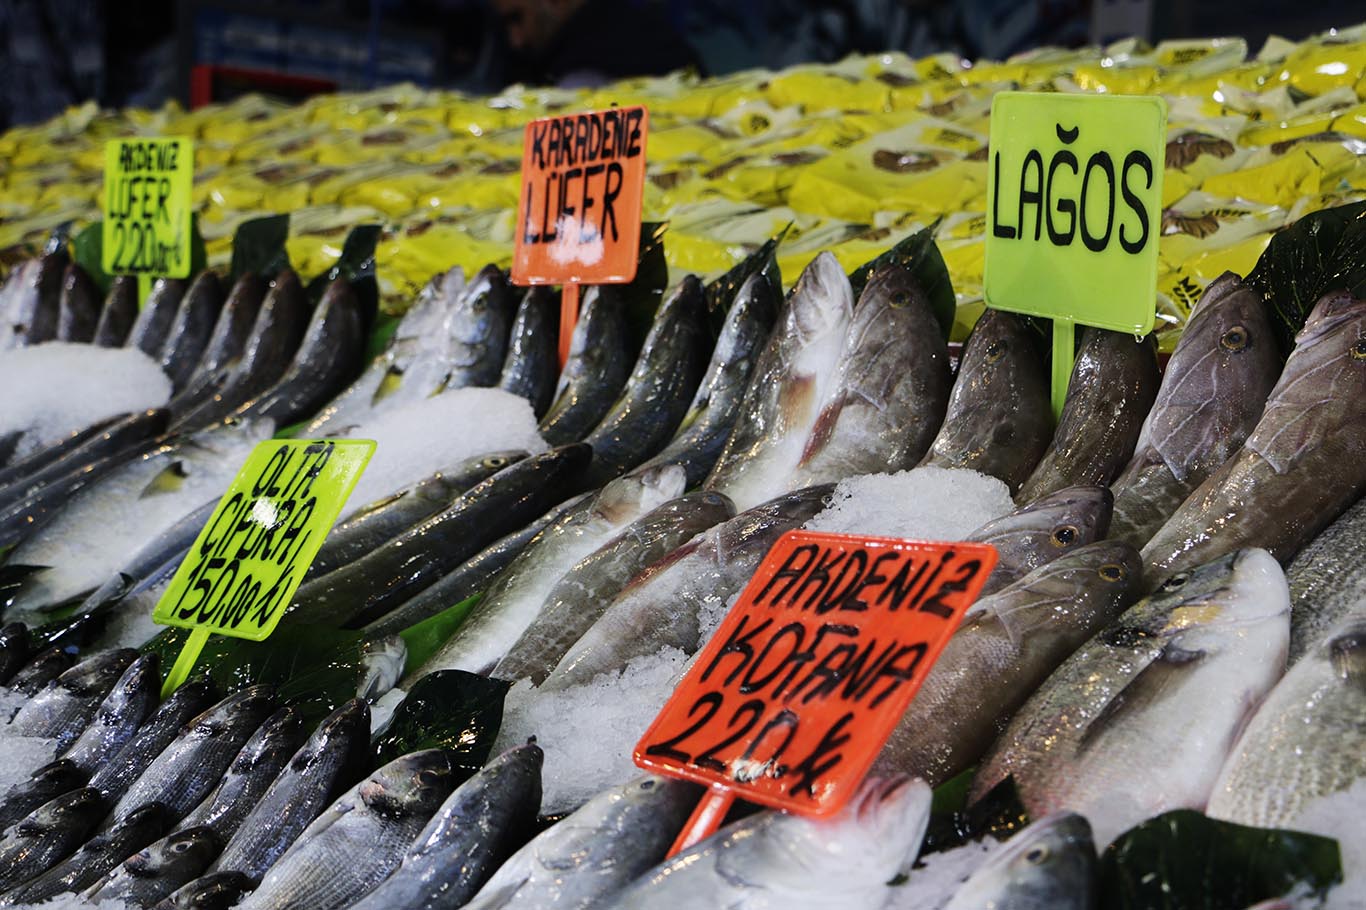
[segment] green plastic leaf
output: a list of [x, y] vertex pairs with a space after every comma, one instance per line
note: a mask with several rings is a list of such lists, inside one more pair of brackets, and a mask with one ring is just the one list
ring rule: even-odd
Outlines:
[[311, 304], [316, 305], [321, 299], [327, 285], [340, 278], [350, 283], [359, 300], [367, 329], [374, 323], [378, 310], [378, 286], [375, 276], [375, 252], [382, 228], [374, 223], [356, 226], [348, 234], [337, 262], [327, 271], [313, 278], [306, 287], [306, 294]]
[[1176, 810], [1149, 820], [1121, 835], [1100, 857], [1098, 906], [1113, 910], [1242, 910], [1262, 901], [1283, 896], [1302, 885], [1319, 894], [1342, 879], [1338, 843], [1332, 839], [1294, 831], [1255, 828], [1211, 819], [1194, 810]]
[[480, 592], [418, 623], [399, 633], [404, 640], [408, 651], [406, 672], [410, 673], [425, 664], [447, 641], [482, 597]]
[[272, 278], [283, 269], [290, 266], [285, 244], [288, 237], [289, 214], [282, 214], [253, 219], [239, 225], [234, 235], [232, 257], [229, 281], [230, 287], [242, 274], [255, 273], [266, 279]]
[[932, 804], [931, 817], [922, 848], [922, 853], [936, 852], [963, 845], [989, 835], [1000, 841], [1029, 825], [1029, 817], [1019, 797], [1013, 777], [1007, 778], [970, 806], [965, 803], [974, 772], [971, 768], [936, 788]]
[[713, 335], [719, 335], [724, 324], [727, 313], [742, 285], [754, 274], [759, 274], [768, 281], [774, 292], [774, 299], [781, 299], [783, 292], [780, 269], [776, 257], [776, 249], [788, 231], [790, 224], [775, 237], [771, 238], [725, 273], [709, 282], [704, 288]]
[[416, 681], [397, 708], [389, 725], [374, 741], [377, 763], [381, 764], [413, 751], [431, 748], [444, 748], [450, 755], [458, 783], [471, 776], [487, 762], [502, 721], [504, 700], [510, 683], [459, 670], [441, 670], [427, 675]]
[[82, 267], [99, 288], [102, 294], [108, 294], [113, 279], [102, 270], [102, 221], [95, 221], [78, 232], [71, 240], [72, 257], [77, 264]]
[[1358, 297], [1366, 296], [1366, 201], [1310, 213], [1273, 237], [1247, 279], [1261, 294], [1268, 308], [1282, 353], [1287, 355], [1293, 347], [1294, 339], [1316, 302], [1329, 291], [1345, 290]]
[[903, 239], [886, 252], [853, 270], [849, 275], [856, 301], [875, 271], [886, 264], [899, 264], [909, 269], [926, 294], [945, 339], [949, 337], [953, 324], [956, 307], [956, 300], [948, 270], [934, 240], [940, 221]]

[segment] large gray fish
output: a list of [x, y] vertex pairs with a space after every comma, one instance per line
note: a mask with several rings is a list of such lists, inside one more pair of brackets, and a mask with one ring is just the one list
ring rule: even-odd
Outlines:
[[181, 887], [166, 898], [154, 905], [153, 910], [227, 910], [239, 903], [243, 895], [251, 890], [251, 882], [240, 874], [229, 872], [202, 876]]
[[1184, 499], [1241, 447], [1255, 426], [1280, 372], [1281, 361], [1265, 305], [1259, 293], [1229, 271], [1211, 283], [1199, 300], [1166, 367], [1157, 397], [1140, 433], [1133, 459], [1114, 483], [1115, 513], [1110, 535], [1141, 548], [1181, 504]]
[[680, 780], [647, 776], [601, 793], [533, 839], [506, 861], [467, 905], [464, 910], [538, 910], [549, 906], [560, 910], [586, 910], [600, 906], [601, 902], [661, 861], [696, 804], [701, 788]]
[[1059, 557], [988, 598], [980, 600], [949, 640], [879, 756], [878, 766], [923, 778], [934, 787], [977, 763], [1016, 711], [1052, 671], [1100, 629], [1112, 622], [1140, 594], [1141, 564], [1136, 549], [1118, 541], [1098, 541]]
[[1273, 828], [1297, 828], [1300, 813], [1317, 799], [1347, 790], [1366, 776], [1366, 635], [1366, 603], [1359, 601], [1357, 608], [1319, 640], [1273, 689], [1253, 716], [1216, 781], [1206, 814], [1241, 824]]
[[9, 732], [23, 736], [56, 738], [58, 751], [68, 747], [79, 737], [109, 692], [139, 655], [132, 649], [118, 649], [95, 654], [64, 672], [23, 705], [10, 723]]
[[335, 626], [372, 621], [429, 586], [485, 546], [541, 514], [582, 487], [582, 477], [590, 456], [588, 447], [577, 443], [521, 460], [475, 486], [448, 507], [360, 559], [299, 587], [284, 621], [294, 623], [329, 623]]
[[63, 277], [59, 302], [59, 314], [55, 338], [62, 341], [88, 343], [92, 341], [99, 321], [101, 302], [98, 289], [85, 270], [74, 262], [67, 266]]
[[105, 347], [123, 347], [139, 314], [137, 279], [133, 276], [113, 276], [92, 341], [95, 345]]
[[70, 260], [63, 246], [57, 245], [39, 257], [25, 263], [16, 269], [12, 284], [6, 286], [14, 295], [10, 301], [7, 317], [11, 331], [9, 346], [33, 345], [55, 338], [58, 323], [61, 287], [64, 272]]
[[1050, 402], [1049, 374], [1038, 343], [1020, 316], [988, 307], [975, 324], [963, 351], [943, 423], [922, 464], [944, 467], [970, 469], [999, 478], [1016, 494], [1045, 453], [1053, 434], [1054, 422]]
[[686, 477], [682, 468], [672, 465], [611, 481], [598, 496], [553, 523], [502, 573], [443, 647], [414, 674], [423, 675], [437, 669], [457, 669], [487, 674], [508, 652], [538, 616], [556, 582], [580, 560], [624, 532], [627, 527], [649, 511], [681, 494]]
[[58, 760], [39, 767], [29, 778], [13, 785], [0, 799], [0, 831], [4, 831], [42, 805], [63, 794], [79, 788], [85, 784], [86, 776], [72, 761]]
[[502, 270], [493, 265], [486, 265], [469, 282], [455, 307], [449, 312], [444, 326], [448, 341], [447, 355], [448, 373], [442, 388], [490, 387], [498, 384], [506, 354], [510, 330], [516, 315], [519, 299]]
[[1097, 890], [1097, 861], [1090, 826], [1086, 819], [1074, 813], [1058, 813], [1040, 819], [1013, 836], [1007, 845], [991, 855], [955, 893], [946, 910], [1094, 910]]
[[1326, 632], [1357, 606], [1366, 595], [1366, 549], [1361, 546], [1366, 537], [1366, 499], [1362, 499], [1312, 540], [1289, 565], [1286, 571], [1291, 601], [1291, 635], [1288, 664], [1292, 666], [1313, 647]]
[[789, 489], [789, 485], [826, 398], [834, 386], [842, 344], [852, 315], [853, 299], [848, 279], [838, 263], [829, 252], [818, 255], [802, 274], [789, 297], [757, 365], [735, 426], [705, 486], [729, 496], [738, 509], [749, 509]]
[[221, 281], [213, 271], [205, 270], [199, 274], [184, 295], [160, 353], [160, 361], [163, 372], [170, 378], [173, 392], [178, 392], [184, 388], [199, 364], [215, 330], [215, 325], [224, 304], [224, 293]]
[[222, 778], [234, 758], [251, 735], [274, 709], [274, 694], [269, 686], [250, 686], [230, 696], [189, 721], [170, 744], [146, 766], [146, 770], [119, 795], [109, 819], [116, 824], [139, 807], [154, 802], [164, 805], [173, 823], [183, 817], [203, 799]]
[[791, 487], [838, 481], [856, 475], [913, 468], [927, 452], [944, 419], [952, 381], [947, 346], [925, 294], [908, 268], [888, 264], [874, 273], [860, 295], [841, 350], [836, 378], [806, 441]]
[[43, 873], [77, 849], [105, 811], [106, 805], [99, 793], [92, 788], [80, 788], [60, 795], [36, 809], [8, 830], [0, 844], [0, 889], [10, 889]]
[[1361, 430], [1366, 424], [1366, 301], [1336, 292], [1321, 299], [1310, 314], [1256, 428], [1241, 449], [1200, 485], [1148, 542], [1143, 551], [1151, 585], [1241, 547], [1262, 547], [1287, 564], [1303, 545], [1359, 499], [1366, 486], [1366, 459], [1361, 458]]
[[353, 906], [353, 910], [455, 910], [465, 905], [514, 850], [523, 844], [533, 827], [540, 804], [542, 751], [532, 743], [509, 750], [494, 759], [450, 795], [406, 852], [399, 867], [376, 889]]
[[224, 302], [206, 346], [192, 374], [172, 399], [170, 407], [178, 413], [184, 413], [214, 392], [226, 373], [242, 354], [245, 349], [269, 286], [265, 279], [253, 272], [247, 272], [237, 279]]
[[529, 288], [523, 297], [510, 331], [507, 353], [498, 382], [498, 387], [529, 400], [536, 418], [542, 417], [552, 403], [558, 374], [557, 352], [559, 301], [552, 288], [545, 285]]
[[740, 591], [777, 538], [787, 531], [801, 526], [826, 506], [833, 485], [821, 485], [778, 496], [700, 534], [641, 572], [610, 604], [599, 619], [568, 650], [541, 686], [553, 690], [583, 683], [606, 671], [619, 671], [634, 657], [654, 654], [667, 645], [692, 654], [725, 611], [728, 598]]
[[288, 850], [298, 837], [339, 792], [359, 777], [368, 758], [370, 715], [368, 705], [359, 699], [344, 704], [325, 719], [272, 782], [239, 825], [212, 867], [212, 871], [236, 871], [255, 883]]
[[612, 407], [630, 374], [634, 357], [626, 315], [626, 304], [620, 292], [610, 286], [594, 286], [585, 291], [578, 319], [573, 331], [567, 359], [558, 379], [554, 401], [540, 422], [539, 432], [549, 445], [561, 445], [581, 440], [596, 426]]
[[160, 699], [161, 678], [157, 654], [144, 654], [130, 664], [97, 708], [89, 724], [61, 757], [71, 761], [89, 778], [129, 741], [156, 707]]
[[881, 910], [890, 894], [886, 883], [911, 869], [929, 822], [931, 795], [929, 786], [904, 776], [866, 779], [847, 807], [830, 818], [814, 819], [772, 810], [761, 811], [728, 825], [709, 838], [662, 862], [600, 906], [607, 910], [708, 910], [721, 907], [743, 910], [838, 908], [842, 910]]
[[121, 901], [127, 906], [148, 907], [160, 901], [202, 873], [211, 861], [219, 848], [219, 839], [208, 827], [190, 827], [175, 832], [133, 854], [89, 887], [85, 895], [87, 899], [97, 904], [104, 901]]
[[0, 630], [0, 685], [6, 684], [27, 662], [31, 655], [28, 630], [24, 623], [6, 623]]
[[1251, 549], [1231, 553], [1187, 574], [1173, 576], [1163, 589], [1141, 601], [1067, 659], [1019, 710], [979, 767], [971, 792], [974, 800], [1012, 773], [1025, 806], [1033, 816], [1070, 808], [1088, 817], [1100, 846], [1141, 821], [1175, 808], [1204, 809], [1221, 768], [1250, 712], [1283, 673], [1288, 636], [1288, 593], [1280, 566], [1265, 550]]
[[208, 682], [200, 679], [184, 683], [165, 700], [132, 738], [113, 756], [103, 764], [90, 780], [90, 786], [107, 798], [115, 798], [126, 790], [146, 769], [159, 754], [172, 743], [183, 726], [211, 705], [214, 700], [213, 686]]
[[[10, 679], [7, 685], [11, 691], [33, 696], [62, 673], [74, 665], [75, 656], [58, 647], [51, 647], [33, 657]], [[6, 722], [11, 718], [5, 717]]]
[[136, 347], [153, 359], [158, 359], [167, 339], [181, 302], [190, 283], [184, 279], [159, 278], [152, 286], [125, 340], [125, 346]]
[[1155, 398], [1160, 380], [1153, 335], [1136, 342], [1131, 334], [1088, 328], [1083, 333], [1059, 421], [1048, 450], [1017, 494], [1017, 501], [1026, 503], [1070, 485], [1109, 485], [1130, 460], [1144, 422]]
[[295, 907], [307, 907], [311, 910], [337, 910], [348, 907], [376, 888], [401, 862], [403, 855], [455, 786], [449, 759], [443, 751], [434, 749], [406, 754], [384, 766], [341, 797], [302, 833], [296, 843], [265, 875], [259, 887], [239, 905], [240, 910], [284, 910]]
[[706, 369], [711, 350], [711, 340], [706, 321], [706, 300], [700, 281], [689, 274], [660, 305], [622, 394], [584, 441], [593, 447], [593, 459], [589, 474], [590, 485], [606, 484], [660, 451], [671, 438], [685, 414]]
[[535, 619], [490, 674], [508, 680], [528, 679], [539, 686], [571, 646], [587, 631], [634, 576], [702, 532], [736, 515], [730, 501], [718, 492], [698, 491], [662, 504], [630, 525], [618, 536], [579, 561], [561, 577], [549, 591]]
[[1101, 486], [1069, 487], [1042, 497], [984, 525], [967, 535], [965, 540], [993, 545], [998, 553], [997, 565], [982, 587], [978, 597], [985, 597], [1016, 581], [1035, 569], [1069, 552], [1107, 536], [1113, 501], [1109, 488]]
[[703, 482], [716, 464], [738, 417], [750, 379], [773, 326], [780, 301], [771, 283], [757, 274], [742, 284], [733, 301], [713, 350], [711, 362], [674, 437], [661, 452], [641, 467], [647, 468], [665, 464], [680, 464], [687, 473], [687, 487], [692, 488]]

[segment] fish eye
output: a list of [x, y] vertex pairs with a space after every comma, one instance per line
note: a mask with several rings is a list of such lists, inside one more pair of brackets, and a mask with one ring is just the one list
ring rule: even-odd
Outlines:
[[1227, 330], [1220, 339], [1220, 343], [1223, 348], [1232, 352], [1237, 352], [1243, 350], [1248, 345], [1248, 338], [1246, 330], [1242, 325], [1235, 325]]
[[1079, 532], [1075, 526], [1071, 525], [1065, 525], [1056, 529], [1051, 536], [1051, 540], [1056, 546], [1063, 547], [1069, 546], [1077, 539]]
[[1161, 586], [1161, 590], [1166, 591], [1172, 591], [1178, 589], [1184, 585], [1188, 579], [1189, 575], [1183, 572], [1175, 574], [1168, 578]]
[[1098, 571], [1099, 577], [1108, 582], [1116, 582], [1125, 578], [1127, 573], [1125, 569], [1121, 564], [1111, 563], [1100, 567]]
[[176, 843], [172, 846], [172, 850], [176, 853], [183, 853], [189, 849], [190, 845], [188, 841], [181, 841]]
[[646, 780], [641, 783], [640, 789], [644, 790], [648, 790], [652, 789], [655, 785], [655, 780]]
[[991, 343], [987, 348], [985, 354], [987, 362], [993, 363], [1001, 359], [1007, 350], [1006, 342], [998, 340]]
[[909, 292], [903, 289], [895, 292], [891, 295], [890, 304], [893, 308], [903, 308], [909, 305], [911, 301], [911, 296]]
[[1361, 360], [1366, 360], [1366, 338], [1358, 341], [1351, 347], [1351, 355], [1354, 359]]
[[1040, 865], [1048, 860], [1050, 853], [1049, 849], [1044, 845], [1035, 845], [1024, 854], [1024, 859], [1032, 865]]
[[418, 772], [416, 776], [419, 785], [426, 787], [436, 786], [442, 779], [444, 775], [440, 772], [434, 769], [425, 769]]
[[487, 466], [494, 468], [501, 468], [507, 464], [507, 458], [500, 456], [495, 456], [486, 459]]

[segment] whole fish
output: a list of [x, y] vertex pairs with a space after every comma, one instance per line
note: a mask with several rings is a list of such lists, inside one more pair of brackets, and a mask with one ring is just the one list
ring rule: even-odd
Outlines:
[[155, 802], [166, 808], [172, 824], [182, 818], [204, 798], [222, 778], [234, 758], [250, 736], [274, 710], [274, 695], [270, 687], [255, 685], [231, 695], [187, 722], [172, 742], [150, 762], [140, 776], [120, 794], [109, 818], [114, 823], [121, 821], [140, 806]]
[[384, 766], [341, 797], [302, 833], [296, 843], [265, 875], [259, 887], [238, 906], [243, 910], [282, 910], [293, 907], [307, 907], [313, 910], [338, 910], [349, 906], [373, 890], [398, 866], [406, 850], [455, 787], [449, 759], [443, 751], [434, 749], [406, 754]]
[[357, 699], [346, 702], [325, 719], [291, 758], [237, 827], [211, 868], [213, 872], [228, 871], [239, 872], [256, 883], [338, 793], [360, 777], [368, 760], [370, 713], [366, 703]]
[[87, 777], [72, 761], [58, 760], [39, 767], [29, 778], [13, 785], [0, 799], [0, 831], [6, 830], [39, 807], [61, 795], [83, 787]]
[[376, 889], [352, 907], [356, 910], [455, 910], [465, 904], [518, 846], [522, 846], [534, 825], [541, 798], [542, 751], [532, 743], [504, 752], [452, 792], [406, 852], [398, 868]]
[[1254, 431], [1240, 450], [1201, 484], [1155, 534], [1143, 550], [1151, 585], [1243, 546], [1263, 547], [1287, 564], [1309, 540], [1359, 499], [1366, 486], [1366, 461], [1360, 457], [1359, 435], [1366, 413], [1366, 303], [1342, 292], [1324, 296], [1312, 310]]
[[120, 901], [129, 906], [148, 907], [162, 900], [203, 872], [219, 849], [219, 841], [213, 831], [206, 827], [190, 827], [175, 832], [133, 854], [91, 886], [85, 895], [91, 902]]
[[839, 481], [850, 476], [912, 468], [924, 457], [943, 422], [952, 382], [947, 346], [925, 295], [909, 269], [889, 264], [875, 272], [861, 293], [844, 341], [834, 382], [806, 441], [792, 487]]
[[493, 584], [448, 642], [417, 671], [419, 676], [437, 669], [457, 669], [486, 674], [503, 658], [540, 613], [552, 588], [578, 561], [616, 537], [641, 516], [682, 493], [685, 475], [680, 467], [668, 466], [610, 482], [599, 495], [546, 528]]
[[36, 809], [7, 831], [0, 843], [0, 889], [11, 889], [51, 868], [79, 847], [106, 809], [104, 799], [92, 788], [81, 788], [60, 795]]
[[145, 654], [133, 660], [96, 709], [93, 717], [71, 746], [61, 757], [74, 763], [88, 778], [129, 741], [156, 707], [160, 699], [161, 677], [156, 654]]
[[1360, 602], [1353, 612], [1321, 638], [1271, 691], [1251, 719], [1216, 781], [1207, 809], [1209, 816], [1258, 827], [1298, 828], [1298, 815], [1314, 800], [1349, 789], [1366, 774], [1366, 652], [1366, 605]]
[[1154, 337], [1150, 335], [1137, 342], [1130, 334], [1087, 327], [1082, 336], [1059, 421], [1048, 450], [1018, 492], [1016, 501], [1026, 503], [1068, 486], [1088, 484], [1109, 485], [1130, 460], [1144, 422], [1156, 396], [1159, 380]]
[[1366, 538], [1366, 500], [1360, 500], [1312, 540], [1290, 564], [1286, 571], [1291, 601], [1291, 637], [1287, 663], [1292, 666], [1313, 647], [1326, 632], [1357, 606], [1366, 594], [1366, 549], [1362, 548], [1361, 541]]
[[154, 712], [136, 734], [91, 777], [89, 784], [106, 798], [114, 798], [121, 794], [141, 776], [146, 769], [174, 740], [184, 725], [211, 705], [215, 699], [212, 684], [205, 680], [198, 679], [186, 682], [174, 691]]
[[12, 691], [31, 696], [35, 695], [50, 682], [75, 664], [75, 656], [61, 649], [53, 647], [39, 653], [26, 663], [8, 682], [8, 688]]
[[542, 417], [551, 404], [554, 395], [558, 372], [557, 352], [559, 301], [549, 286], [537, 286], [529, 289], [523, 297], [510, 331], [507, 352], [498, 382], [498, 387], [529, 400], [536, 418]]
[[29, 634], [27, 626], [22, 623], [9, 623], [0, 628], [0, 685], [6, 684], [28, 661], [31, 655], [29, 644]]
[[570, 445], [533, 456], [512, 465], [470, 489], [447, 508], [429, 518], [360, 559], [299, 587], [284, 620], [288, 622], [339, 624], [370, 622], [425, 588], [497, 538], [513, 530], [581, 488], [583, 472], [589, 460], [588, 446]]
[[680, 780], [647, 776], [603, 792], [526, 844], [502, 865], [469, 903], [464, 910], [535, 910], [552, 906], [560, 910], [587, 910], [593, 908], [662, 859], [695, 806], [701, 787]]
[[113, 276], [99, 318], [92, 341], [95, 345], [103, 347], [123, 347], [139, 314], [137, 280], [135, 276]]
[[671, 438], [685, 414], [706, 369], [711, 350], [711, 340], [706, 322], [706, 300], [700, 281], [691, 274], [661, 303], [623, 392], [592, 432], [583, 440], [594, 449], [588, 482], [594, 486], [605, 484], [659, 452]]
[[945, 910], [1091, 910], [1095, 907], [1097, 887], [1097, 861], [1090, 826], [1086, 819], [1074, 813], [1058, 813], [1039, 819], [1012, 837], [1006, 846], [992, 854], [955, 893]]
[[59, 752], [71, 745], [81, 734], [109, 692], [139, 655], [131, 649], [117, 649], [94, 654], [62, 673], [24, 704], [9, 725], [9, 731], [16, 735], [55, 738]]
[[835, 258], [827, 252], [817, 256], [802, 274], [779, 315], [778, 324], [761, 355], [731, 436], [704, 486], [729, 496], [738, 509], [748, 509], [785, 492], [835, 380], [843, 342], [852, 314], [853, 299], [849, 282]]
[[90, 343], [94, 337], [100, 316], [101, 301], [98, 289], [85, 270], [74, 262], [67, 266], [63, 276], [59, 301], [59, 312], [55, 338], [62, 341]]
[[771, 284], [756, 274], [740, 286], [713, 350], [711, 361], [674, 437], [661, 452], [641, 467], [648, 468], [665, 464], [680, 464], [687, 473], [687, 487], [692, 488], [702, 483], [715, 465], [734, 426], [757, 361], [772, 329], [780, 301]]
[[246, 272], [237, 279], [223, 304], [203, 352], [190, 377], [173, 397], [169, 406], [178, 413], [183, 413], [214, 392], [224, 374], [244, 352], [270, 284], [254, 272]]
[[666, 860], [603, 903], [604, 910], [697, 910], [724, 907], [736, 910], [832, 908], [843, 910], [881, 910], [888, 897], [887, 882], [911, 869], [929, 822], [931, 792], [923, 782], [901, 776], [866, 779], [848, 806], [830, 818], [814, 819], [772, 810], [761, 811], [726, 826], [712, 836]]
[[592, 431], [612, 407], [631, 372], [634, 354], [631, 344], [625, 302], [620, 292], [610, 286], [593, 286], [584, 293], [578, 320], [573, 330], [567, 359], [559, 377], [553, 402], [539, 424], [539, 432], [549, 445], [556, 446], [579, 441]]
[[16, 269], [15, 285], [10, 291], [15, 295], [11, 302], [8, 318], [13, 332], [12, 346], [34, 345], [55, 338], [58, 323], [61, 288], [64, 272], [70, 260], [63, 246], [51, 245], [43, 255], [28, 262]]
[[740, 591], [777, 538], [787, 531], [801, 526], [827, 505], [833, 485], [822, 485], [779, 496], [704, 532], [642, 571], [616, 596], [597, 621], [568, 650], [541, 686], [553, 690], [587, 682], [602, 672], [621, 670], [632, 657], [654, 654], [667, 645], [692, 654], [724, 613], [730, 597]]
[[493, 265], [487, 265], [471, 279], [455, 305], [448, 314], [444, 327], [447, 338], [447, 352], [448, 372], [442, 388], [488, 387], [497, 385], [506, 355], [509, 335], [520, 301], [502, 270]]
[[251, 882], [239, 873], [228, 872], [202, 876], [181, 887], [166, 898], [154, 905], [153, 910], [227, 910], [239, 903], [241, 899], [251, 888]]
[[1249, 549], [1228, 554], [1187, 574], [1173, 576], [1163, 588], [1134, 606], [1065, 661], [1021, 707], [978, 769], [970, 799], [977, 799], [1007, 775], [1013, 774], [1021, 799], [1032, 816], [1070, 808], [1088, 817], [1100, 846], [1141, 821], [1175, 808], [1203, 809], [1235, 737], [1253, 709], [1283, 672], [1288, 636], [1288, 594], [1281, 568], [1265, 550]]
[[181, 302], [189, 286], [189, 282], [183, 279], [159, 278], [153, 284], [125, 340], [125, 346], [136, 347], [153, 359], [158, 359], [168, 337]]
[[935, 787], [975, 764], [1005, 727], [1013, 714], [1058, 666], [1095, 633], [1110, 623], [1138, 596], [1141, 586], [1141, 563], [1135, 549], [1118, 541], [1097, 541], [1055, 559], [992, 596], [978, 601], [944, 648], [879, 756], [878, 766], [920, 777]]
[[511, 680], [529, 679], [538, 686], [578, 638], [582, 636], [634, 576], [702, 532], [735, 516], [734, 508], [726, 497], [714, 492], [699, 491], [666, 502], [635, 521], [619, 535], [579, 561], [562, 576], [549, 591], [536, 618], [490, 673], [496, 677]]
[[509, 450], [489, 453], [467, 459], [376, 502], [363, 506], [332, 529], [309, 569], [307, 577], [317, 577], [359, 558], [445, 508], [471, 488], [504, 468], [527, 457], [529, 452]]
[[124, 817], [110, 829], [96, 833], [75, 852], [40, 875], [5, 893], [0, 899], [0, 905], [38, 904], [65, 893], [85, 890], [97, 882], [127, 858], [158, 838], [170, 824], [170, 817], [165, 807], [157, 802], [141, 806]]
[[1135, 455], [1113, 485], [1116, 501], [1111, 535], [1141, 548], [1191, 493], [1239, 449], [1255, 426], [1282, 366], [1266, 308], [1259, 293], [1229, 271], [1211, 283], [1196, 305], [1166, 367], [1156, 399], [1139, 435]]
[[1052, 438], [1054, 423], [1050, 400], [1049, 374], [1041, 349], [1022, 318], [1012, 313], [987, 308], [975, 324], [963, 350], [943, 423], [922, 464], [975, 470], [1003, 480], [1015, 495], [1041, 460]]
[[996, 548], [998, 555], [997, 565], [982, 587], [978, 597], [987, 597], [1050, 561], [1106, 536], [1111, 514], [1113, 499], [1108, 488], [1101, 486], [1076, 486], [1046, 495], [982, 526], [965, 537], [968, 541], [990, 544]]
[[195, 371], [208, 345], [224, 303], [224, 294], [221, 282], [214, 272], [206, 269], [198, 275], [184, 295], [160, 353], [161, 368], [171, 380], [173, 393], [183, 389]]

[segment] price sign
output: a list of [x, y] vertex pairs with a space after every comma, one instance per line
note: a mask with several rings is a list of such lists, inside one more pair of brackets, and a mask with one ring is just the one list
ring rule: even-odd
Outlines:
[[640, 767], [718, 787], [726, 800], [736, 797], [814, 817], [838, 812], [852, 796], [997, 561], [996, 549], [984, 544], [924, 542], [792, 530], [775, 543], [739, 599], [634, 750], [635, 761]]
[[107, 274], [186, 278], [191, 272], [191, 229], [193, 166], [193, 143], [185, 138], [117, 139], [106, 144], [105, 167], [105, 200], [102, 233], [102, 268]]

